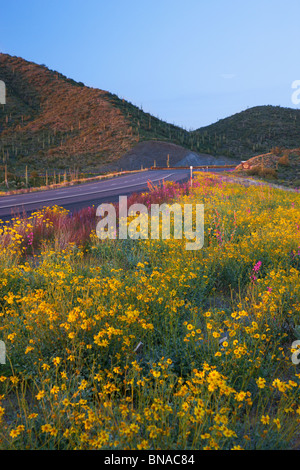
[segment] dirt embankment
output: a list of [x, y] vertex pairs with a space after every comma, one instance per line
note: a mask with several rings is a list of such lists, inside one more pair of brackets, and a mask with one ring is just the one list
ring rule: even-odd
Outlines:
[[225, 157], [220, 156], [216, 157], [211, 155], [197, 153], [175, 144], [159, 141], [145, 141], [139, 143], [126, 153], [116, 162], [107, 166], [107, 170], [138, 170], [142, 168], [148, 168], [154, 166], [168, 166], [191, 166], [212, 165], [239, 164], [240, 161]]

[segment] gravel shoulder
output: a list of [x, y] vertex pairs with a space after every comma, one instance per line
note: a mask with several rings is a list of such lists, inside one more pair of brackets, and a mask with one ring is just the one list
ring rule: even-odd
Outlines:
[[273, 183], [256, 180], [248, 178], [236, 177], [232, 177], [225, 175], [218, 175], [221, 179], [228, 182], [237, 183], [247, 186], [255, 185], [256, 186], [266, 186], [286, 191], [300, 193], [300, 189], [288, 188], [282, 185], [280, 185]]

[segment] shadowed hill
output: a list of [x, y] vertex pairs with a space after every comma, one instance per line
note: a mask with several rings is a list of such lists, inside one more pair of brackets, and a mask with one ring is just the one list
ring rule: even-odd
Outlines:
[[217, 157], [192, 151], [179, 145], [173, 143], [157, 141], [144, 141], [138, 143], [117, 161], [107, 166], [107, 170], [119, 170], [126, 169], [131, 170], [143, 168], [150, 168], [151, 166], [166, 167], [169, 162], [170, 167], [177, 166], [189, 166], [216, 165], [237, 164], [241, 161], [219, 156]]

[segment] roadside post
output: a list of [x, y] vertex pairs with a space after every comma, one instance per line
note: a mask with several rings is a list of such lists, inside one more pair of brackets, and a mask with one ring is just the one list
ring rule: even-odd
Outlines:
[[190, 184], [192, 188], [193, 185], [193, 166], [190, 166]]

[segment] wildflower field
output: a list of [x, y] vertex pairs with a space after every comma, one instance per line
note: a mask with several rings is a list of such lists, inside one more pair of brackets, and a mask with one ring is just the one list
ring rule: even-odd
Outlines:
[[17, 217], [8, 224], [2, 224], [0, 239], [0, 339], [6, 344], [6, 364], [0, 364], [0, 449], [122, 449], [230, 450], [235, 449], [300, 449], [300, 367], [292, 359], [294, 341], [300, 338], [300, 217], [299, 194], [266, 187], [247, 187], [234, 183], [226, 183], [213, 174], [197, 175], [192, 186], [172, 184], [149, 188], [148, 194], [134, 195], [129, 199], [146, 204], [172, 202], [205, 204], [205, 246], [197, 251], [186, 251], [185, 240], [99, 240], [96, 235], [96, 208], [86, 209], [72, 215], [60, 207], [46, 208], [28, 217]]

